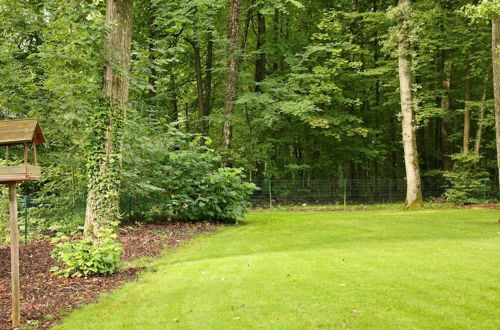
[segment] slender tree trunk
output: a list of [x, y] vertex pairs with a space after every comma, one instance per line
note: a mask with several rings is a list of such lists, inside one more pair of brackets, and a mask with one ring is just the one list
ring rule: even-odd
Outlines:
[[265, 44], [266, 38], [266, 22], [265, 17], [266, 16], [259, 12], [257, 14], [258, 31], [257, 38], [257, 44], [256, 48], [257, 52], [257, 59], [255, 65], [255, 92], [260, 93], [262, 90], [262, 86], [259, 84], [265, 79], [266, 75], [266, 54], [263, 48]]
[[242, 35], [243, 33], [241, 44], [241, 51], [243, 52], [246, 50], [248, 38], [249, 31], [250, 27], [250, 23], [252, 22], [253, 16], [253, 12], [255, 1], [256, 0], [252, 0], [249, 5], [247, 10]]
[[201, 59], [200, 47], [199, 46], [198, 41], [192, 41], [191, 44], [193, 48], [194, 61], [195, 67], [195, 72], [197, 91], [198, 116], [200, 123], [200, 128], [203, 133], [203, 122], [205, 106], [204, 103], [205, 99], [204, 94], [203, 77]]
[[171, 92], [171, 107], [169, 112], [168, 115], [170, 122], [175, 122], [176, 124], [175, 123], [176, 128], [179, 128], [179, 122], [178, 124], [179, 116], [179, 108], [178, 101], [179, 103], [178, 91], [178, 87], [176, 84], [176, 79], [174, 75], [170, 75], [169, 80], [170, 81], [169, 86], [170, 84], [169, 89]]
[[229, 38], [228, 55], [227, 72], [225, 92], [224, 103], [224, 113], [225, 119], [223, 127], [222, 142], [222, 146], [227, 149], [230, 148], [232, 141], [232, 116], [234, 108], [234, 103], [237, 96], [238, 72], [238, 53], [239, 13], [241, 4], [241, 0], [231, 0], [231, 6], [229, 16], [229, 25], [228, 40]]
[[451, 56], [448, 50], [443, 57], [443, 74], [442, 87], [444, 90], [442, 97], [441, 104], [445, 114], [444, 114], [442, 122], [441, 130], [443, 158], [442, 157], [443, 164], [443, 168], [445, 171], [449, 171], [452, 169], [451, 162], [451, 158], [452, 148], [449, 136], [452, 129], [452, 124], [450, 118], [451, 100], [450, 96], [451, 80], [452, 65], [450, 59]]
[[190, 106], [189, 102], [186, 102], [185, 105], [185, 109], [184, 113], [185, 117], [185, 126], [186, 132], [188, 132], [189, 133], [191, 129], [190, 128], [190, 114], [189, 116], [190, 110]]
[[[279, 27], [280, 25], [280, 21], [279, 10], [275, 8], [272, 27], [273, 25], [273, 42], [276, 47], [281, 42], [280, 35], [280, 31]], [[275, 47], [274, 46], [273, 59], [273, 72], [277, 72], [279, 69], [279, 62], [281, 54], [279, 49]]]
[[212, 81], [213, 59], [213, 50], [214, 42], [213, 44], [212, 34], [210, 34], [207, 43], [207, 55], [205, 67], [204, 95], [203, 110], [202, 117], [200, 118], [201, 122], [201, 132], [204, 136], [209, 134], [209, 126], [208, 117], [211, 113], [212, 97]]
[[[500, 43], [500, 19], [494, 19], [492, 22], [492, 52], [493, 70], [494, 92], [495, 112], [496, 134], [497, 160], [499, 175], [499, 179], [500, 177], [500, 62], [500, 53], [499, 49]], [[499, 180], [500, 185], [500, 179]]]
[[404, 29], [406, 19], [410, 10], [410, 0], [399, 0], [399, 6], [401, 10], [400, 24], [399, 55], [399, 70], [400, 88], [402, 121], [402, 131], [405, 163], [407, 184], [407, 190], [405, 208], [410, 209], [422, 207], [423, 203], [421, 181], [416, 139], [416, 134], [414, 122], [414, 112], [411, 87], [412, 81], [410, 46], [407, 33]]
[[471, 67], [469, 63], [466, 70], [465, 85], [465, 92], [464, 99], [465, 103], [464, 108], [464, 119], [463, 142], [463, 153], [469, 153], [469, 149], [471, 129], [471, 120], [470, 107], [469, 103], [472, 99], [472, 80], [470, 76]]
[[157, 59], [155, 53], [155, 42], [157, 39], [157, 31], [155, 25], [156, 18], [152, 2], [149, 0], [147, 8], [149, 9], [147, 13], [149, 17], [148, 21], [149, 25], [149, 34], [148, 36], [150, 41], [149, 44], [149, 60], [150, 74], [148, 79], [149, 83], [152, 88], [149, 90], [148, 95], [150, 99], [151, 104], [155, 104], [154, 99], [157, 95], [156, 85], [157, 79], [157, 67], [156, 63]]
[[[108, 0], [106, 10], [106, 23], [111, 29], [107, 39], [106, 64], [103, 91], [109, 101], [103, 105], [108, 108], [108, 114], [98, 116], [105, 122], [96, 122], [96, 134], [103, 132], [103, 138], [95, 141], [104, 141], [102, 146], [93, 146], [89, 158], [89, 180], [86, 215], [85, 220], [85, 236], [96, 239], [102, 227], [113, 226], [119, 219], [119, 176], [122, 142], [121, 134], [129, 96], [129, 80], [131, 44], [132, 12], [133, 0]], [[99, 125], [106, 125], [104, 131]]]
[[475, 143], [474, 152], [478, 154], [480, 153], [481, 142], [482, 138], [484, 124], [484, 120], [485, 108], [484, 103], [486, 99], [487, 95], [487, 91], [489, 76], [489, 74], [486, 74], [486, 75], [483, 88], [482, 99], [481, 99], [483, 104], [481, 106], [478, 119], [477, 120], [477, 127]]

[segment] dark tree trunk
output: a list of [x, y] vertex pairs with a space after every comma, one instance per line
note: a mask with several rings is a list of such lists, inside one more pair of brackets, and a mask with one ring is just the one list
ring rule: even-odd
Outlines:
[[[466, 70], [465, 85], [465, 89], [464, 102], [465, 100], [464, 109], [464, 117], [463, 140], [463, 152], [467, 154], [469, 151], [470, 140], [471, 128], [471, 118], [470, 107], [469, 103], [472, 99], [472, 80], [470, 76], [471, 72], [471, 67], [468, 63]], [[470, 50], [468, 53], [470, 54]]]
[[205, 69], [204, 94], [203, 110], [201, 118], [201, 132], [204, 136], [209, 134], [209, 126], [208, 117], [211, 113], [212, 97], [212, 81], [213, 59], [213, 41], [211, 33], [207, 42], [207, 55]]
[[442, 141], [441, 139], [443, 156], [442, 160], [443, 164], [443, 170], [448, 171], [452, 170], [451, 158], [452, 150], [452, 146], [450, 140], [450, 136], [452, 128], [452, 123], [450, 119], [451, 99], [450, 94], [452, 65], [450, 59], [451, 55], [448, 50], [443, 57], [443, 74], [442, 83], [443, 93], [441, 101], [441, 106], [444, 111], [444, 115], [442, 120], [441, 133]]
[[230, 148], [232, 141], [232, 116], [234, 109], [234, 103], [237, 97], [238, 71], [238, 53], [239, 13], [241, 4], [241, 0], [231, 0], [231, 6], [229, 14], [229, 26], [228, 37], [229, 41], [226, 84], [224, 98], [224, 114], [225, 118], [223, 126], [222, 141], [222, 146], [227, 149]]
[[[198, 116], [200, 123], [203, 122], [205, 107], [204, 103], [205, 99], [204, 93], [203, 78], [200, 47], [198, 41], [190, 41], [193, 48], [194, 61], [196, 82], [197, 92], [197, 96]], [[200, 125], [200, 130], [202, 131], [203, 124]]]
[[257, 15], [258, 30], [257, 39], [257, 44], [256, 48], [257, 52], [257, 57], [255, 65], [255, 92], [259, 93], [262, 91], [262, 87], [260, 83], [265, 80], [266, 74], [266, 54], [264, 48], [263, 50], [266, 40], [266, 22], [265, 15], [259, 12]]

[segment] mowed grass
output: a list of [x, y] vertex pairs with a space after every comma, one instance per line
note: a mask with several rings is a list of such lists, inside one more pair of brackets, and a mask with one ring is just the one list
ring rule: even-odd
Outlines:
[[494, 211], [461, 209], [457, 210], [335, 212], [252, 212], [242, 225], [224, 228], [219, 232], [205, 235], [166, 255], [136, 282], [105, 296], [100, 303], [88, 306], [73, 313], [57, 328], [66, 329], [314, 329], [356, 328], [361, 329], [500, 329], [500, 234], [499, 213]]

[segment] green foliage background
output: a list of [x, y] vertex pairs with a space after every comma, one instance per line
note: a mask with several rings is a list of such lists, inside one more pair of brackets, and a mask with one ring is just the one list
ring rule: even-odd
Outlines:
[[[226, 67], [228, 1], [217, 0], [145, 1], [134, 1], [131, 91], [129, 110], [123, 124], [123, 148], [120, 196], [131, 195], [146, 199], [161, 193], [168, 202], [172, 195], [192, 197], [184, 216], [200, 218], [199, 204], [219, 205], [216, 200], [198, 200], [190, 195], [188, 183], [180, 193], [168, 189], [173, 180], [169, 173], [191, 180], [211, 194], [232, 186], [232, 194], [220, 196], [230, 205], [239, 198], [247, 197], [251, 189], [244, 184], [237, 170], [217, 169], [223, 161], [241, 169], [248, 180], [275, 179], [311, 180], [316, 179], [400, 179], [405, 177], [402, 150], [395, 36], [397, 36], [395, 2], [382, 0], [342, 1], [310, 0], [244, 0], [240, 16], [239, 86], [235, 112], [228, 118], [222, 114]], [[45, 227], [56, 214], [59, 223], [70, 224], [81, 220], [87, 185], [89, 151], [96, 136], [96, 116], [102, 106], [102, 70], [104, 66], [104, 42], [107, 29], [104, 23], [105, 1], [21, 0], [0, 0], [0, 119], [37, 117], [49, 141], [39, 152], [44, 175], [40, 183], [22, 183], [21, 193], [37, 198], [40, 208], [36, 212], [41, 227]], [[412, 10], [408, 28], [410, 48], [413, 56], [414, 85], [421, 167], [425, 176], [442, 172], [445, 153], [442, 130], [444, 121], [451, 122], [449, 140], [453, 154], [461, 152], [464, 108], [468, 105], [472, 114], [472, 136], [479, 125], [479, 111], [485, 111], [481, 158], [476, 164], [492, 182], [498, 180], [496, 169], [491, 77], [491, 29], [489, 19], [498, 15], [498, 1], [482, 1], [478, 7], [466, 0], [412, 1]], [[193, 143], [193, 137], [201, 133], [194, 46], [200, 49], [202, 90], [209, 98], [208, 135], [213, 151], [189, 144], [179, 147], [180, 136], [187, 143]], [[451, 111], [441, 108], [443, 74], [446, 61], [451, 63]], [[222, 124], [227, 118], [234, 123], [234, 137], [231, 150], [220, 149]], [[1, 148], [0, 157], [11, 162], [21, 161], [20, 149]], [[265, 55], [263, 81], [256, 81], [257, 61]], [[192, 172], [167, 167], [177, 163], [195, 162]], [[464, 102], [466, 77], [472, 80], [472, 101]], [[210, 176], [194, 175], [204, 163], [210, 168]], [[265, 31], [258, 29], [258, 16], [264, 17]], [[214, 209], [210, 217], [229, 216]], [[230, 216], [241, 215], [240, 204]], [[209, 65], [209, 53], [214, 63]]]

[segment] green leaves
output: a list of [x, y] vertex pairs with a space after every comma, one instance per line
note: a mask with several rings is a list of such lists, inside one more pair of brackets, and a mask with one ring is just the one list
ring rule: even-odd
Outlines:
[[255, 189], [255, 185], [244, 182], [244, 178], [240, 169], [226, 168], [216, 168], [221, 159], [211, 151], [190, 143], [189, 149], [176, 151], [171, 153], [166, 167], [170, 175], [164, 178], [166, 197], [165, 206], [172, 211], [172, 215], [189, 220], [206, 220], [233, 221], [243, 216], [250, 205], [248, 199]]
[[467, 4], [467, 5], [463, 7], [463, 11], [470, 17], [474, 19], [496, 19], [500, 18], [500, 0], [481, 0], [479, 4], [475, 5], [471, 4]]
[[454, 163], [453, 171], [445, 172], [444, 176], [449, 181], [451, 185], [447, 190], [445, 195], [448, 200], [456, 204], [461, 205], [478, 203], [480, 200], [484, 200], [488, 179], [487, 178], [488, 173], [480, 167], [481, 156], [475, 153], [461, 153], [452, 155], [452, 159]]
[[53, 258], [62, 263], [61, 267], [57, 266], [51, 268], [52, 272], [59, 276], [66, 277], [81, 277], [93, 275], [105, 275], [110, 274], [117, 270], [119, 265], [120, 256], [123, 251], [121, 244], [115, 241], [117, 235], [110, 229], [102, 229], [97, 241], [93, 242], [89, 239], [74, 240], [64, 236], [59, 236], [53, 240], [55, 247], [51, 254]]

